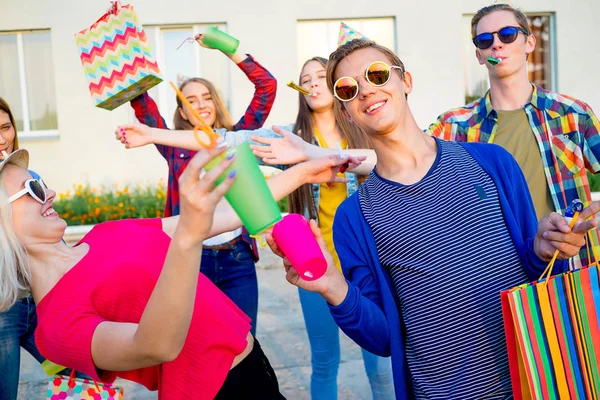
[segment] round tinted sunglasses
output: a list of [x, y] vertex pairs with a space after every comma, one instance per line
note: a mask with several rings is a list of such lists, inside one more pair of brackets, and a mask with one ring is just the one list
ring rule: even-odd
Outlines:
[[35, 200], [41, 204], [45, 204], [47, 200], [46, 188], [47, 188], [43, 181], [34, 179], [30, 179], [25, 181], [24, 188], [20, 191], [9, 198], [9, 204], [24, 196], [28, 194]]
[[[385, 62], [377, 61], [368, 66], [365, 72], [365, 78], [371, 85], [377, 87], [385, 85], [391, 79], [391, 70], [397, 68], [403, 73], [403, 69], [399, 66], [388, 66]], [[347, 102], [352, 100], [357, 96], [359, 87], [355, 78], [345, 76], [338, 79], [334, 85], [334, 96], [341, 101]]]
[[503, 43], [508, 44], [513, 42], [517, 39], [519, 31], [528, 36], [528, 33], [523, 28], [519, 27], [508, 26], [498, 30], [500, 31], [482, 33], [473, 38], [472, 40], [474, 44], [477, 48], [482, 50], [487, 49], [493, 45], [494, 39], [493, 35], [497, 34], [499, 40]]

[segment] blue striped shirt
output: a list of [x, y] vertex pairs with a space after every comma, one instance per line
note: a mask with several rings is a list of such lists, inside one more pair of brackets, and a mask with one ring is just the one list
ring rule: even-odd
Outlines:
[[463, 147], [455, 143], [437, 140], [439, 154], [423, 180], [411, 185], [404, 185], [384, 179], [374, 170], [359, 190], [361, 209], [373, 233], [381, 265], [388, 270], [393, 283], [406, 340], [405, 351], [415, 396], [420, 399], [506, 399], [512, 396], [503, 328], [499, 292], [528, 281], [504, 221], [496, 186], [489, 176]]

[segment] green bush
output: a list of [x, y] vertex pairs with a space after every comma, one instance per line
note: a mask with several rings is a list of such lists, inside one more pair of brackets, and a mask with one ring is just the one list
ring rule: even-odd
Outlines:
[[[75, 185], [72, 190], [59, 194], [53, 205], [54, 208], [69, 226], [76, 225], [97, 224], [105, 221], [135, 218], [149, 218], [162, 217], [166, 199], [166, 186], [162, 180], [157, 184], [144, 187], [140, 185], [135, 187], [127, 186], [121, 189], [117, 186], [109, 187], [94, 188], [89, 185]], [[286, 197], [278, 202], [279, 207], [282, 212], [287, 212], [288, 202]]]
[[288, 198], [286, 197], [282, 199], [278, 202], [278, 205], [281, 212], [288, 212]]
[[93, 188], [88, 185], [77, 185], [73, 187], [73, 192], [60, 193], [54, 203], [54, 208], [69, 225], [76, 225], [95, 224], [106, 221], [133, 218], [147, 218], [162, 217], [166, 199], [166, 186], [162, 180], [156, 185], [151, 185], [144, 187], [140, 185], [134, 188], [126, 185], [122, 190], [116, 186], [109, 188]]
[[593, 175], [588, 172], [588, 178], [591, 192], [600, 192], [600, 174]]

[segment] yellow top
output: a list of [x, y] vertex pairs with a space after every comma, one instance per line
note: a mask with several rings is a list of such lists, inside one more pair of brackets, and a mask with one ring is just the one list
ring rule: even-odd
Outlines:
[[[341, 267], [339, 259], [334, 247], [332, 234], [333, 232], [333, 224], [335, 213], [340, 204], [347, 198], [347, 189], [345, 183], [329, 184], [325, 183], [320, 185], [320, 192], [318, 216], [318, 225], [322, 232], [327, 248], [332, 255], [334, 259], [336, 267], [341, 271]], [[336, 148], [328, 145], [318, 130], [314, 128], [314, 133], [320, 147], [329, 148]], [[348, 143], [344, 139], [341, 143], [342, 148], [346, 148]], [[344, 177], [344, 174], [337, 174], [341, 177]]]
[[522, 170], [527, 182], [533, 201], [538, 221], [545, 216], [554, 211], [554, 206], [544, 171], [541, 155], [538, 143], [531, 129], [525, 109], [519, 109], [508, 111], [497, 111], [498, 115], [498, 127], [494, 142], [502, 147], [512, 154]]

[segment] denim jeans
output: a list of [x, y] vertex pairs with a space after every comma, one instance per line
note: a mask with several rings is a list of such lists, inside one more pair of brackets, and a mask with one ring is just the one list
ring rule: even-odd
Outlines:
[[29, 297], [18, 300], [8, 311], [0, 313], [0, 399], [5, 400], [16, 400], [19, 380], [20, 362], [20, 346], [26, 350], [37, 360], [41, 363], [45, 360], [36, 347], [34, 340], [34, 334], [37, 324], [37, 319], [35, 311], [35, 304], [32, 297]]
[[[340, 360], [340, 351], [339, 330], [330, 313], [327, 303], [319, 294], [299, 289], [299, 296], [311, 348], [311, 362], [312, 366], [311, 383], [311, 400], [337, 400], [337, 377]], [[391, 400], [395, 398], [393, 379], [390, 358], [379, 357], [361, 348], [366, 373], [370, 383], [374, 400]]]
[[256, 331], [258, 307], [258, 287], [256, 271], [252, 252], [248, 244], [242, 241], [238, 241], [232, 245], [230, 249], [220, 250], [203, 249], [200, 271], [234, 302], [251, 320], [251, 332], [254, 337]]

